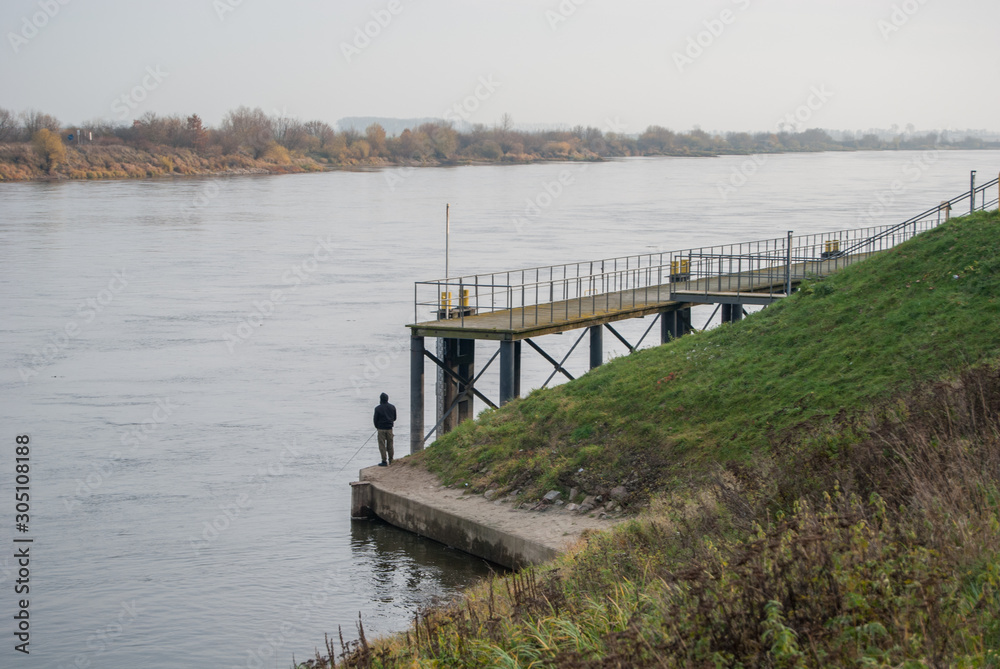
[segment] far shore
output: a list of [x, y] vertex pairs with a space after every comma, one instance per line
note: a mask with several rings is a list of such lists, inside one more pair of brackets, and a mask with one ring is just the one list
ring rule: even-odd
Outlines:
[[[791, 150], [693, 152], [689, 150], [667, 151], [640, 154], [602, 155], [591, 152], [572, 152], [551, 155], [507, 153], [492, 159], [478, 157], [426, 158], [419, 160], [397, 160], [379, 156], [335, 160], [319, 156], [284, 151], [266, 152], [257, 158], [243, 151], [227, 154], [208, 151], [200, 153], [190, 148], [159, 146], [144, 149], [123, 145], [101, 145], [67, 146], [62, 161], [47, 170], [30, 142], [0, 144], [0, 182], [145, 179], [171, 177], [219, 177], [309, 173], [335, 171], [363, 171], [487, 165], [519, 165], [543, 163], [562, 163], [598, 162], [631, 157], [687, 157], [692, 158], [834, 152], [887, 151], [917, 153], [942, 150], [969, 150], [966, 146], [877, 148], [826, 148]], [[971, 150], [994, 150], [991, 145]]]

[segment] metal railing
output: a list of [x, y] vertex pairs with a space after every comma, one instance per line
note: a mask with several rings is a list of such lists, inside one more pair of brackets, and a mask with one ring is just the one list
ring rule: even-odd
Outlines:
[[635, 308], [672, 299], [674, 293], [693, 294], [718, 292], [775, 297], [787, 295], [794, 284], [812, 275], [826, 274], [893, 247], [948, 220], [955, 207], [975, 195], [969, 204], [969, 211], [996, 209], [998, 180], [993, 180], [898, 224], [844, 230], [739, 243], [653, 253], [416, 282], [414, 286], [414, 322], [419, 322], [420, 309], [427, 309], [437, 321], [458, 319], [463, 326], [466, 317], [507, 311], [506, 326], [511, 329], [619, 309]]

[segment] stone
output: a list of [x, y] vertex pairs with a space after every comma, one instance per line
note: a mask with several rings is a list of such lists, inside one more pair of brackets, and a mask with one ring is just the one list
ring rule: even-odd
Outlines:
[[557, 500], [553, 503], [557, 506], [561, 506], [565, 503], [561, 500]]
[[574, 487], [570, 489], [569, 494], [569, 501], [572, 502], [576, 499], [579, 493], [578, 489]]
[[562, 494], [557, 490], [552, 490], [546, 494], [543, 498], [544, 501], [551, 503], [556, 501]]
[[490, 489], [492, 490], [487, 490], [484, 494], [485, 499], [488, 501], [493, 501], [497, 496], [499, 492], [495, 489]]
[[573, 503], [570, 503], [566, 505], [566, 510], [571, 512], [576, 511], [581, 507], [577, 504]]
[[609, 501], [605, 506], [606, 511], [610, 513], [611, 512], [615, 511], [616, 507], [618, 506], [616, 502], [612, 501]]
[[611, 490], [609, 495], [612, 499], [621, 502], [627, 495], [627, 489], [623, 486], [617, 486]]
[[585, 503], [579, 506], [579, 513], [584, 514], [591, 512], [595, 507], [591, 504], [587, 504]]
[[596, 507], [598, 502], [595, 496], [589, 495], [591, 496], [586, 496], [580, 506], [589, 506], [592, 508]]

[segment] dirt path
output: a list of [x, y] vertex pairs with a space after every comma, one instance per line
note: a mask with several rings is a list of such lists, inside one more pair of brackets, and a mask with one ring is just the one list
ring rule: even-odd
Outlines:
[[545, 511], [533, 511], [513, 508], [513, 504], [507, 501], [488, 501], [481, 495], [466, 494], [463, 490], [444, 487], [435, 474], [418, 465], [409, 463], [403, 458], [389, 467], [374, 466], [360, 471], [360, 481], [368, 481], [381, 488], [468, 519], [539, 543], [561, 552], [579, 540], [585, 530], [607, 530], [622, 519], [601, 519], [563, 510], [553, 505]]

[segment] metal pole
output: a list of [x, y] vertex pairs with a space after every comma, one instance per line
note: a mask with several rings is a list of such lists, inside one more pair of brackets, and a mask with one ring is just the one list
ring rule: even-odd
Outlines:
[[450, 204], [446, 204], [446, 242], [445, 275], [446, 281], [449, 277], [449, 263], [450, 229]]
[[423, 449], [424, 441], [424, 337], [415, 336], [411, 338], [411, 378], [410, 401], [410, 453], [412, 454]]
[[793, 231], [788, 231], [787, 235], [786, 252], [786, 277], [785, 285], [787, 297], [791, 294], [791, 252]]
[[598, 368], [603, 362], [603, 327], [599, 325], [589, 327], [590, 335], [590, 369]]
[[505, 340], [500, 342], [500, 390], [499, 405], [502, 406], [515, 397], [515, 342]]
[[975, 192], [976, 170], [972, 170], [970, 176], [970, 214], [975, 213]]

